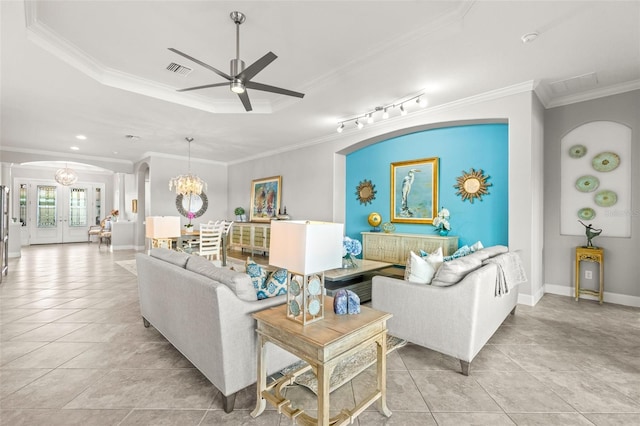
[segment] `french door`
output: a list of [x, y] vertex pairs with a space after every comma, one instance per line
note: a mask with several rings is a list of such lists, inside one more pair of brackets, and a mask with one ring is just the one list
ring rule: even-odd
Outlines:
[[104, 191], [103, 185], [76, 184], [68, 187], [50, 183], [30, 183], [29, 188], [29, 224], [30, 244], [66, 243], [87, 241], [87, 233], [89, 225], [94, 225], [104, 212], [101, 211]]

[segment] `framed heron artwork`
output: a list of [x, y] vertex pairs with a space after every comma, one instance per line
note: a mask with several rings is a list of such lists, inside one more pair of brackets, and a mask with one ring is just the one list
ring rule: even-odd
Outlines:
[[391, 163], [391, 222], [401, 223], [432, 224], [438, 210], [438, 157]]

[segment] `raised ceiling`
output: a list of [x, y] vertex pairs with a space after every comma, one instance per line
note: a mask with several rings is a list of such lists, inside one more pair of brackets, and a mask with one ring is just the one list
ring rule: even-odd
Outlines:
[[[55, 152], [71, 159], [102, 158], [133, 162], [152, 152], [184, 156], [186, 148], [185, 136], [194, 137], [192, 156], [227, 163], [237, 162], [261, 152], [277, 151], [342, 135], [334, 133], [339, 121], [424, 90], [431, 108], [531, 81], [547, 107], [640, 88], [640, 2], [440, 1], [231, 1], [2, 1], [0, 5], [2, 23], [1, 68], [1, 150], [30, 153]], [[256, 77], [255, 81], [305, 93], [301, 99], [248, 90], [255, 111], [247, 114], [236, 96], [226, 86], [180, 94], [176, 89], [224, 81], [216, 74], [168, 50], [172, 46], [226, 72], [235, 53], [235, 27], [228, 14], [237, 9], [248, 15], [240, 30], [240, 56], [248, 65], [271, 50], [279, 57]], [[165, 69], [172, 61], [194, 70], [185, 77]], [[521, 35], [538, 31], [537, 40], [523, 44]], [[75, 140], [77, 134], [87, 135], [86, 141]]]

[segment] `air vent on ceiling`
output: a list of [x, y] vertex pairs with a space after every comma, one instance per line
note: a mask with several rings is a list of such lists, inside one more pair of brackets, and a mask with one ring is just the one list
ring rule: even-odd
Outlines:
[[580, 91], [591, 88], [598, 84], [597, 76], [595, 72], [569, 78], [564, 80], [553, 82], [549, 85], [551, 89], [554, 94], [565, 94], [568, 92], [575, 92]]
[[180, 75], [185, 76], [191, 73], [192, 69], [182, 65], [172, 62], [165, 68], [168, 70], [172, 72]]

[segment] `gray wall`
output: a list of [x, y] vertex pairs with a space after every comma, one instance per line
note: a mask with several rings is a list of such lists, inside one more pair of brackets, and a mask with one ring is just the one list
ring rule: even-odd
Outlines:
[[[585, 123], [602, 120], [613, 121], [629, 126], [632, 130], [631, 158], [621, 160], [631, 162], [631, 238], [615, 238], [606, 236], [606, 229], [593, 241], [596, 245], [604, 248], [605, 265], [604, 282], [606, 301], [640, 306], [640, 264], [638, 260], [640, 249], [640, 237], [637, 232], [640, 227], [640, 90], [550, 109], [545, 112], [544, 193], [544, 244], [545, 288], [547, 292], [568, 295], [572, 294], [574, 282], [575, 247], [586, 244], [586, 237], [560, 235], [560, 176], [561, 140], [568, 132]], [[605, 150], [607, 141], [602, 141]], [[593, 287], [593, 282], [584, 285]]]
[[[175, 204], [176, 197], [175, 188], [169, 191], [169, 180], [177, 175], [186, 174], [189, 168], [187, 159], [172, 156], [152, 155], [145, 161], [149, 164], [150, 195], [150, 216], [180, 216]], [[232, 218], [232, 213], [228, 215], [227, 198], [227, 165], [208, 161], [191, 159], [191, 173], [197, 175], [205, 181], [208, 187], [206, 193], [208, 200], [208, 208], [204, 215], [191, 221], [196, 224], [213, 220]], [[181, 217], [181, 225], [188, 223], [188, 218]]]

